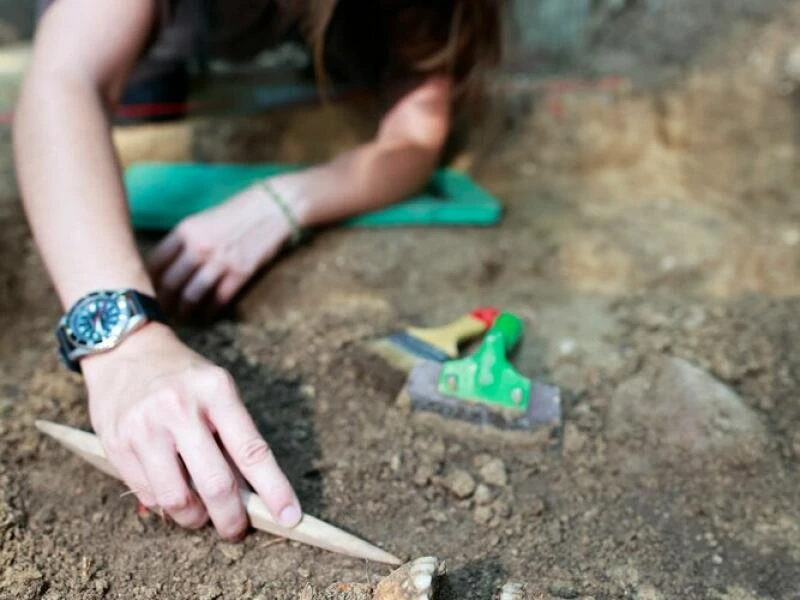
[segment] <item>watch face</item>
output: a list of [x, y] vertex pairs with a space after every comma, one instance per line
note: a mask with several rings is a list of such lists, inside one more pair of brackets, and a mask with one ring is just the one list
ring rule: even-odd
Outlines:
[[70, 336], [76, 344], [89, 348], [94, 348], [116, 341], [124, 331], [131, 314], [131, 309], [125, 297], [115, 293], [98, 293], [87, 297], [74, 308], [68, 319], [68, 328]]

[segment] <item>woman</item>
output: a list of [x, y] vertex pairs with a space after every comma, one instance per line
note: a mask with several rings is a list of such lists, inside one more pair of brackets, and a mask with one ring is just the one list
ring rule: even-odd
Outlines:
[[[245, 409], [231, 376], [185, 346], [170, 328], [160, 309], [185, 313], [206, 305], [226, 306], [257, 269], [273, 258], [300, 230], [378, 208], [408, 196], [428, 182], [450, 130], [455, 105], [468, 98], [484, 66], [496, 61], [499, 51], [499, 8], [493, 0], [132, 0], [57, 0], [43, 12], [15, 118], [14, 138], [18, 177], [33, 234], [66, 312], [58, 330], [59, 349], [67, 365], [85, 376], [91, 421], [113, 465], [145, 506], [161, 510], [185, 528], [199, 528], [210, 519], [222, 537], [236, 540], [245, 534], [248, 520], [237, 492], [237, 477], [246, 478], [279, 522], [291, 527], [301, 518], [301, 504]], [[109, 116], [120, 100], [138, 90], [182, 91], [188, 66], [212, 58], [247, 59], [268, 45], [295, 35], [309, 41], [321, 83], [332, 77], [350, 82], [376, 84], [404, 82], [394, 93], [375, 138], [323, 165], [256, 184], [211, 210], [183, 221], [144, 262], [137, 252], [129, 220], [120, 171], [110, 136]]]

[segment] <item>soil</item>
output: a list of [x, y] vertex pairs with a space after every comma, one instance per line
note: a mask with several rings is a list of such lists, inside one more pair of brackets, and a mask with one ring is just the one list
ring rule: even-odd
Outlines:
[[[502, 198], [507, 211], [501, 227], [475, 230], [328, 230], [278, 261], [260, 276], [229, 317], [208, 327], [180, 329], [188, 343], [232, 372], [249, 407], [296, 487], [307, 512], [345, 528], [406, 559], [433, 554], [448, 566], [441, 598], [487, 600], [508, 580], [525, 582], [532, 597], [755, 600], [800, 598], [800, 351], [800, 200], [786, 179], [775, 178], [783, 187], [765, 190], [757, 173], [739, 190], [663, 171], [665, 153], [697, 162], [698, 145], [670, 145], [662, 135], [656, 161], [649, 140], [643, 153], [582, 136], [594, 148], [608, 148], [609, 161], [564, 161], [575, 140], [552, 138], [546, 152], [519, 135], [475, 172], [481, 184]], [[269, 599], [323, 597], [341, 600], [378, 583], [391, 570], [253, 532], [241, 545], [222, 544], [211, 530], [188, 533], [153, 516], [139, 516], [123, 487], [40, 436], [32, 424], [38, 417], [80, 427], [88, 425], [82, 381], [58, 365], [51, 332], [60, 310], [11, 191], [0, 204], [0, 359], [0, 599]], [[369, 352], [366, 343], [406, 323], [435, 326], [478, 306], [493, 304], [521, 315], [526, 324], [525, 338], [513, 361], [522, 373], [562, 387], [566, 424], [556, 435], [507, 433], [413, 412], [396, 400], [405, 377]], [[205, 148], [217, 148], [212, 159], [243, 156], [231, 127], [253, 145], [253, 123], [204, 124]], [[778, 102], [790, 116], [792, 98], [774, 99], [763, 85], [751, 102]], [[597, 119], [606, 118], [602, 94], [585, 100]], [[708, 115], [687, 111], [679, 114], [690, 131]], [[527, 122], [537, 131], [551, 131], [541, 115], [536, 110]], [[730, 147], [729, 153], [755, 151], [748, 139]], [[612, 120], [600, 121], [602, 139], [612, 139]], [[634, 96], [613, 110], [641, 106]], [[689, 84], [670, 93], [698, 94]], [[156, 238], [140, 236], [145, 251]], [[708, 159], [725, 165], [728, 154]]]

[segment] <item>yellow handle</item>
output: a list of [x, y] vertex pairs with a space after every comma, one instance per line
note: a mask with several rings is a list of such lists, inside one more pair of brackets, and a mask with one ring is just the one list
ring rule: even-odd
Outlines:
[[484, 333], [489, 327], [486, 322], [470, 315], [466, 315], [451, 323], [437, 328], [408, 328], [407, 333], [439, 349], [455, 359], [459, 354], [459, 346], [464, 342], [472, 339]]

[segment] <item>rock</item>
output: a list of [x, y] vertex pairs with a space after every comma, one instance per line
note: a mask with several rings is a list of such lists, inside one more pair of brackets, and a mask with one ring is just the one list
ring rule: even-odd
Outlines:
[[579, 454], [586, 444], [587, 439], [587, 435], [580, 430], [574, 423], [567, 423], [564, 428], [564, 452], [566, 456], [574, 457]]
[[443, 485], [454, 494], [457, 499], [466, 499], [473, 495], [476, 487], [476, 483], [474, 479], [467, 471], [461, 470], [455, 470], [448, 474], [443, 480]]
[[499, 595], [499, 600], [527, 600], [527, 596], [524, 584], [517, 582], [508, 582], [503, 585]]
[[535, 516], [541, 516], [544, 512], [546, 507], [544, 501], [538, 496], [533, 496], [528, 503], [528, 512]]
[[241, 559], [244, 555], [244, 547], [240, 544], [219, 543], [217, 547], [220, 553], [225, 560], [226, 564], [230, 564]]
[[633, 437], [645, 436], [649, 445], [667, 447], [701, 453], [711, 450], [725, 450], [743, 446], [746, 441], [761, 447], [766, 441], [766, 430], [758, 417], [734, 391], [701, 369], [680, 358], [667, 358], [660, 364], [652, 380], [642, 373], [621, 384], [617, 389], [610, 403], [607, 428], [610, 439], [618, 441]]
[[547, 525], [547, 531], [551, 544], [555, 545], [560, 544], [563, 540], [563, 536], [562, 529], [560, 521], [556, 520], [551, 522]]
[[487, 485], [483, 484], [479, 484], [476, 488], [474, 495], [474, 499], [477, 505], [487, 505], [491, 503], [493, 497], [492, 493], [490, 489]]
[[447, 449], [445, 444], [442, 439], [436, 439], [426, 448], [426, 452], [429, 459], [433, 460], [437, 460], [441, 461], [446, 457]]
[[663, 600], [662, 594], [654, 587], [650, 585], [642, 585], [637, 588], [635, 596], [636, 600]]
[[507, 502], [499, 500], [492, 504], [493, 512], [499, 517], [503, 519], [507, 519], [511, 517], [512, 509], [511, 505]]
[[197, 587], [196, 596], [197, 600], [216, 600], [221, 597], [223, 593], [220, 587], [214, 583], [210, 585], [201, 585]]
[[415, 472], [413, 479], [413, 483], [419, 487], [423, 487], [427, 486], [430, 482], [434, 474], [434, 470], [431, 466], [427, 465], [420, 465]]
[[314, 591], [313, 587], [308, 583], [301, 592], [298, 600], [314, 600]]
[[445, 573], [444, 564], [434, 557], [423, 557], [401, 566], [380, 582], [375, 589], [374, 600], [429, 600], [435, 597], [440, 577]]
[[476, 470], [482, 469], [486, 464], [492, 460], [492, 456], [485, 453], [481, 453], [474, 456], [472, 460], [473, 466]]
[[796, 85], [800, 84], [800, 46], [794, 46], [787, 54], [783, 67], [784, 75], [788, 81]]
[[561, 598], [569, 600], [579, 597], [579, 592], [566, 582], [554, 582], [548, 586], [548, 593], [557, 598]]
[[479, 506], [475, 508], [473, 516], [475, 522], [483, 525], [488, 523], [492, 518], [494, 514], [492, 507], [488, 506]]
[[498, 487], [505, 487], [508, 483], [508, 477], [505, 464], [501, 459], [492, 459], [483, 466], [480, 470], [480, 475], [485, 483]]

